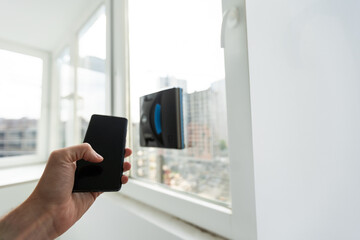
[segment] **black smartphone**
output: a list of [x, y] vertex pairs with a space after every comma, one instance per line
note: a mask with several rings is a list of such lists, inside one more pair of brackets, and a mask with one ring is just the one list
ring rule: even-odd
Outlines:
[[92, 115], [85, 135], [84, 142], [89, 143], [96, 152], [101, 155], [104, 159], [101, 163], [94, 163], [88, 162], [82, 159], [76, 162], [75, 180], [74, 183], [73, 192], [98, 192], [119, 191], [121, 188], [121, 179], [123, 172], [123, 166], [125, 151], [126, 136], [128, 120], [125, 118], [101, 115]]

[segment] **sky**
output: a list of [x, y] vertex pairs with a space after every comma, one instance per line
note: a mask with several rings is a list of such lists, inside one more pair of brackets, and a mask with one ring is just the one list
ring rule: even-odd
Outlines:
[[40, 117], [41, 107], [41, 91], [43, 68], [43, 61], [39, 58], [12, 52], [0, 49], [0, 118], [20, 118], [24, 117], [37, 119]]
[[129, 2], [129, 36], [130, 72], [131, 106], [133, 119], [137, 119], [139, 110], [139, 97], [159, 90], [158, 82], [159, 77], [164, 77], [168, 76], [187, 81], [187, 89], [189, 93], [204, 90], [210, 87], [211, 83], [225, 78], [224, 59], [223, 50], [220, 46], [220, 39], [222, 16], [222, 10], [221, 1], [215, 0], [200, 0], [196, 1], [188, 0], [177, 1], [159, 0], [147, 1], [149, 0], [133, 0]]
[[91, 56], [95, 56], [102, 59], [106, 59], [106, 22], [105, 7], [101, 7], [97, 12], [92, 20], [94, 20], [92, 23], [91, 19], [88, 25], [87, 23], [80, 32], [79, 37], [79, 56], [82, 57]]

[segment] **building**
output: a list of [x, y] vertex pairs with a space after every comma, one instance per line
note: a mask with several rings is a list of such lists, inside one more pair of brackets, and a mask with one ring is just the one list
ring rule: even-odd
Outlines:
[[22, 118], [20, 119], [8, 119], [0, 118], [0, 157], [4, 157], [24, 155], [33, 154], [36, 152], [37, 132], [37, 127], [38, 121], [35, 119]]

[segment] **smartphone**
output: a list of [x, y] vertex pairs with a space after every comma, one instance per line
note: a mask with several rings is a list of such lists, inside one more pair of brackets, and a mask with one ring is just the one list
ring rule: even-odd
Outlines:
[[119, 191], [121, 188], [121, 179], [123, 172], [123, 166], [125, 151], [126, 136], [128, 120], [125, 118], [101, 115], [92, 115], [85, 135], [84, 142], [89, 143], [96, 152], [104, 158], [101, 163], [92, 163], [81, 159], [76, 162], [75, 180], [74, 183], [73, 192], [100, 192]]

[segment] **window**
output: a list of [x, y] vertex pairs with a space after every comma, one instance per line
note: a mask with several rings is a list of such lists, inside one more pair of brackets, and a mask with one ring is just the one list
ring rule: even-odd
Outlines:
[[66, 48], [60, 55], [57, 60], [57, 66], [58, 74], [60, 85], [60, 131], [59, 135], [60, 143], [60, 147], [64, 147], [72, 144], [73, 142], [74, 122], [74, 94], [75, 94], [74, 90], [75, 86], [73, 74], [73, 67], [71, 66], [71, 62], [70, 49]]
[[[243, 0], [181, 1], [151, 0], [105, 1], [106, 8], [102, 7], [80, 28], [72, 29], [79, 34], [70, 37], [77, 40], [67, 43], [70, 48], [70, 64], [73, 68], [74, 94], [70, 94], [69, 105], [64, 104], [66, 111], [72, 114], [67, 121], [73, 121], [72, 143], [81, 142], [81, 129], [85, 130], [91, 113], [102, 113], [129, 117], [128, 139], [133, 150], [131, 181], [122, 189], [121, 193], [155, 208], [157, 208], [185, 221], [230, 239], [241, 239], [256, 234], [253, 163], [252, 158], [252, 141], [248, 66], [245, 4]], [[169, 150], [153, 148], [140, 148], [138, 127], [139, 113], [139, 97], [160, 89], [175, 86], [184, 88], [185, 138], [186, 150]], [[225, 44], [224, 52], [220, 47], [220, 38]], [[226, 20], [227, 15], [231, 17], [228, 25]], [[229, 175], [235, 184], [230, 184]], [[225, 69], [226, 71], [226, 93], [225, 88]], [[226, 27], [221, 32], [221, 24]], [[67, 55], [60, 53], [59, 58]], [[225, 19], [222, 23], [222, 12]], [[227, 125], [231, 131], [227, 132]]]
[[[228, 142], [224, 63], [224, 54], [220, 46], [219, 39], [222, 17], [221, 1], [198, 1], [134, 0], [129, 2], [129, 39], [131, 123], [133, 130], [133, 162], [132, 177], [160, 184], [166, 187], [229, 206], [230, 202]], [[139, 147], [139, 98], [143, 95], [168, 87], [181, 87], [184, 91], [183, 101], [184, 109], [185, 150], [173, 150]]]
[[41, 102], [42, 96], [43, 61], [41, 58], [0, 49], [0, 130], [0, 158], [8, 157], [37, 154], [39, 149], [39, 143], [38, 139], [42, 105]]
[[100, 114], [105, 114], [106, 108], [106, 51], [106, 23], [105, 6], [102, 6], [80, 31], [78, 38], [78, 57], [77, 80], [77, 120], [81, 130], [80, 136], [83, 140], [91, 115], [95, 113]]
[[[106, 61], [107, 41], [106, 34], [107, 26], [106, 19], [105, 6], [101, 5], [95, 12], [85, 23], [82, 28], [77, 29], [76, 42], [69, 43], [69, 46], [59, 53], [56, 61], [57, 72], [59, 83], [60, 104], [59, 115], [60, 127], [59, 131], [60, 139], [59, 147], [69, 146], [81, 142], [84, 137], [90, 118], [92, 114], [106, 114], [110, 96], [106, 94], [109, 90], [107, 80]], [[73, 53], [72, 49], [77, 49], [77, 51]]]

